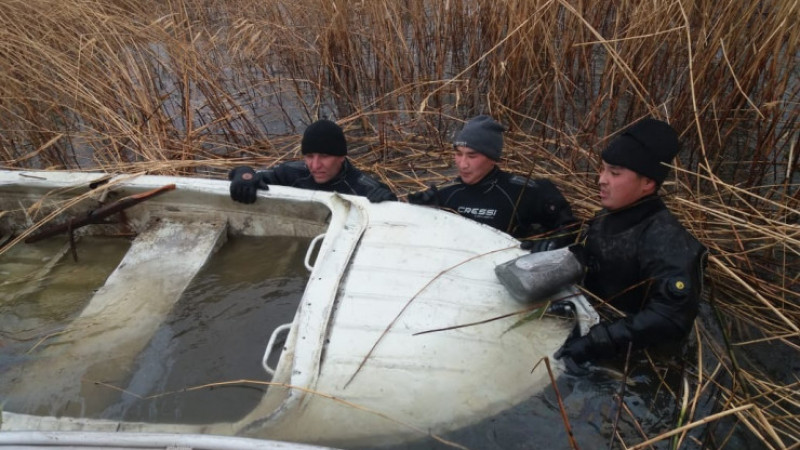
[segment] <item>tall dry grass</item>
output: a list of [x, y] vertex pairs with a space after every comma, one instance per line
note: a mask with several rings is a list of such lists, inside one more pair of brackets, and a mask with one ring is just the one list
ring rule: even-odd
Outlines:
[[[550, 177], [561, 187], [581, 217], [588, 218], [598, 208], [594, 186], [598, 152], [618, 129], [648, 114], [669, 120], [680, 132], [684, 148], [663, 193], [674, 212], [710, 250], [706, 306], [718, 320], [698, 323], [686, 415], [675, 425], [674, 445], [699, 441], [679, 426], [701, 422], [699, 401], [713, 393], [720, 403], [714, 420], [727, 420], [747, 429], [769, 449], [800, 446], [798, 358], [800, 347], [800, 173], [798, 169], [800, 8], [795, 0], [718, 2], [707, 0], [588, 2], [577, 0], [360, 0], [202, 0], [73, 0], [6, 0], [0, 10], [0, 159], [4, 168], [88, 169], [125, 172], [138, 171], [221, 177], [227, 168], [243, 162], [260, 165], [296, 156], [299, 131], [318, 116], [336, 119], [346, 127], [355, 163], [385, 180], [401, 194], [446, 179], [450, 173], [449, 138], [464, 118], [488, 112], [509, 126], [503, 166], [519, 173]], [[724, 447], [727, 441], [718, 434], [703, 445]]]

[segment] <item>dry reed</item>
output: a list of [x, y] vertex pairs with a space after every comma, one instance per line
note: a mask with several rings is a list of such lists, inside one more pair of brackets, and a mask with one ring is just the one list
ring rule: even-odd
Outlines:
[[[698, 414], [700, 399], [714, 391], [720, 405], [713, 417], [732, 418], [770, 448], [800, 446], [797, 357], [800, 352], [800, 223], [799, 116], [800, 5], [792, 0], [721, 2], [706, 0], [659, 0], [647, 2], [581, 2], [574, 0], [447, 0], [372, 1], [136, 0], [95, 1], [8, 0], [0, 12], [0, 159], [3, 167], [163, 173], [217, 177], [236, 164], [266, 165], [297, 156], [298, 132], [313, 119], [330, 116], [345, 126], [355, 164], [388, 182], [400, 195], [452, 177], [448, 139], [464, 118], [487, 112], [509, 126], [503, 166], [515, 172], [550, 178], [560, 186], [580, 217], [587, 218], [597, 209], [594, 182], [598, 151], [618, 129], [647, 114], [669, 120], [680, 132], [684, 148], [663, 193], [672, 210], [710, 250], [705, 304], [717, 321], [698, 321], [696, 354], [688, 366], [694, 388], [688, 412]], [[705, 421], [703, 417], [689, 416], [685, 428]], [[725, 437], [702, 444], [724, 446]]]

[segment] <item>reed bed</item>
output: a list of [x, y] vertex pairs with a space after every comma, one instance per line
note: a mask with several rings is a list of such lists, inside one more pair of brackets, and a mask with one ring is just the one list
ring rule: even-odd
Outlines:
[[[615, 440], [626, 447], [655, 438], [672, 439], [671, 447], [690, 445], [724, 448], [729, 440], [716, 424], [745, 428], [766, 448], [800, 447], [800, 362], [800, 173], [798, 162], [800, 82], [800, 6], [794, 0], [719, 2], [704, 0], [585, 2], [574, 0], [361, 0], [263, 0], [73, 0], [7, 0], [0, 12], [0, 159], [3, 167], [163, 173], [222, 178], [230, 167], [240, 164], [266, 165], [298, 156], [299, 132], [315, 118], [333, 118], [346, 128], [354, 164], [386, 181], [400, 196], [453, 177], [449, 139], [465, 118], [487, 112], [509, 127], [502, 166], [520, 174], [549, 178], [560, 186], [580, 217], [587, 220], [598, 208], [595, 183], [599, 152], [620, 128], [648, 114], [670, 121], [680, 133], [683, 149], [662, 192], [674, 213], [709, 248], [704, 320], [698, 321], [688, 365], [688, 386], [674, 400], [685, 407], [670, 436], [617, 436]], [[710, 421], [701, 402], [710, 396], [717, 400]], [[715, 432], [693, 433], [690, 424]]]

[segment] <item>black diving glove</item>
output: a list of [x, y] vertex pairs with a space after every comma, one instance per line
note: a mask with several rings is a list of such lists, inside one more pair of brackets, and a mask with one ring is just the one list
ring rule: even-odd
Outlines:
[[590, 355], [591, 345], [591, 340], [588, 335], [568, 340], [553, 356], [557, 359], [568, 358], [578, 364], [581, 364], [591, 359]]
[[372, 203], [378, 203], [386, 201], [393, 201], [398, 199], [390, 190], [382, 187], [376, 187], [367, 194], [367, 199]]
[[423, 205], [428, 205], [439, 206], [440, 203], [438, 189], [433, 184], [426, 190], [408, 194], [407, 198], [408, 202], [412, 204]]
[[233, 200], [241, 203], [250, 204], [255, 203], [259, 180], [258, 174], [252, 168], [245, 166], [241, 166], [230, 170], [228, 177], [231, 181], [230, 188], [230, 195]]
[[599, 359], [604, 359], [614, 356], [615, 352], [615, 347], [613, 342], [605, 325], [601, 323], [592, 327], [585, 336], [569, 338], [561, 348], [553, 355], [557, 359], [567, 358], [578, 364]]

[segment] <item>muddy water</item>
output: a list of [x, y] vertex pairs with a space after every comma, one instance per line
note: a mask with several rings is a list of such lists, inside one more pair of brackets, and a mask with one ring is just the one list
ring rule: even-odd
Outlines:
[[122, 258], [130, 244], [126, 239], [95, 237], [83, 237], [76, 245], [77, 263], [65, 239], [53, 238], [30, 245], [18, 244], [0, 256], [0, 333], [0, 363], [16, 350], [27, 350], [38, 340], [61, 329], [82, 310], [91, 297], [92, 292], [100, 287]]
[[[58, 343], [58, 331], [64, 329], [79, 313], [121, 259], [129, 245], [126, 240], [92, 238], [79, 244], [79, 262], [75, 264], [61, 242], [51, 239], [35, 246], [18, 246], [0, 257], [0, 297], [2, 341], [0, 348], [0, 393], [6, 411], [135, 420], [198, 423], [236, 420], [247, 412], [262, 396], [263, 386], [209, 388], [186, 392], [188, 388], [239, 379], [268, 380], [260, 362], [272, 329], [292, 320], [309, 274], [302, 261], [310, 239], [277, 237], [272, 238], [231, 238], [202, 270], [147, 344], [144, 350], [131, 365], [132, 369], [126, 379], [100, 380], [102, 384], [85, 381], [81, 391], [83, 398], [60, 411], [47, 411], [46, 405], [30, 404], [9, 395], [43, 349]], [[270, 361], [274, 367], [278, 356], [277, 352]], [[175, 255], [175, 263], [180, 265], [180, 255]]]

